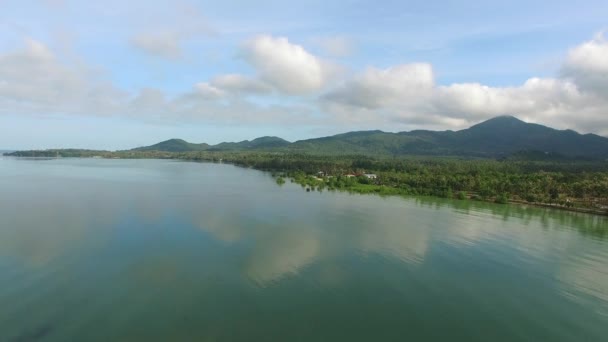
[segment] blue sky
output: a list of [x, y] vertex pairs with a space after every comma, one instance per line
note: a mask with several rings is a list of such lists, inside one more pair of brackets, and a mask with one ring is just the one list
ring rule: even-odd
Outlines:
[[512, 114], [528, 121], [608, 135], [608, 44], [603, 32], [608, 26], [608, 1], [519, 1], [501, 2], [473, 1], [183, 1], [109, 1], [99, 2], [60, 0], [29, 1], [0, 0], [0, 148], [37, 148], [70, 147], [121, 149], [144, 145], [175, 137], [197, 142], [237, 141], [271, 134], [294, 140], [362, 129], [397, 131], [416, 129], [460, 129], [497, 115]]

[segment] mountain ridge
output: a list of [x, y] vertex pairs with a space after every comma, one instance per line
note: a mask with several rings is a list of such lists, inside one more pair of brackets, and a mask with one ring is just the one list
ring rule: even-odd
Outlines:
[[239, 142], [224, 142], [214, 145], [204, 144], [193, 144], [180, 139], [170, 139], [154, 145], [137, 148], [133, 151], [154, 151], [177, 152], [206, 151], [237, 151], [260, 150], [331, 154], [399, 155], [447, 155], [477, 157], [502, 157], [524, 151], [534, 151], [567, 157], [576, 157], [600, 159], [608, 159], [608, 138], [591, 133], [581, 134], [571, 129], [559, 130], [539, 124], [525, 122], [513, 116], [503, 115], [479, 123], [458, 131], [448, 130], [444, 131], [416, 130], [392, 133], [379, 130], [353, 131], [324, 137], [300, 140], [291, 143], [281, 138], [267, 136]]

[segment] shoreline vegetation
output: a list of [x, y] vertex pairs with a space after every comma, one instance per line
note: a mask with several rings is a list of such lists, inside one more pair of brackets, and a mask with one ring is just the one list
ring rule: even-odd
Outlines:
[[171, 159], [193, 161], [227, 163], [271, 172], [280, 186], [288, 179], [300, 185], [307, 191], [337, 190], [363, 194], [394, 195], [418, 195], [467, 200], [530, 205], [608, 216], [608, 162], [599, 160], [593, 161], [556, 161], [504, 159], [500, 160], [427, 156], [375, 157], [359, 155], [324, 155], [263, 151], [209, 151], [187, 152], [135, 151], [46, 150], [42, 151], [19, 151], [6, 154], [10, 156], [51, 158], [64, 157], [80, 157], [122, 159]]

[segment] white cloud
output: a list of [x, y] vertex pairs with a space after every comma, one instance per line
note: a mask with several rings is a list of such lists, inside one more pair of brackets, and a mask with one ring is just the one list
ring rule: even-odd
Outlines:
[[76, 65], [67, 65], [57, 58], [47, 46], [37, 40], [27, 39], [22, 49], [13, 52], [0, 55], [0, 111], [13, 114], [20, 113], [49, 114], [53, 113], [106, 115], [119, 108], [121, 101], [125, 98], [126, 94], [99, 78], [92, 70]]
[[599, 72], [608, 73], [608, 41], [605, 40], [604, 33], [599, 33], [590, 41], [578, 46], [570, 51], [568, 55], [567, 66], [570, 66], [576, 69]]
[[433, 114], [432, 105], [432, 100], [435, 87], [432, 66], [426, 63], [415, 63], [411, 64], [404, 64], [384, 69], [379, 69], [371, 67], [324, 95], [321, 100], [322, 108], [329, 113], [336, 121], [346, 125], [353, 124], [352, 129], [357, 129], [370, 127], [394, 130], [395, 124], [407, 123], [416, 127], [434, 125], [438, 124], [443, 118]]
[[[243, 55], [257, 73], [252, 77], [241, 74], [223, 74], [195, 84], [190, 92], [169, 96], [161, 89], [144, 89], [132, 95], [105, 80], [97, 70], [79, 63], [69, 63], [40, 41], [28, 40], [16, 51], [0, 53], [0, 113], [15, 114], [42, 114], [123, 115], [142, 120], [161, 120], [165, 122], [192, 122], [259, 124], [305, 124], [309, 126], [332, 127], [332, 131], [375, 128], [397, 130], [418, 128], [441, 129], [459, 129], [498, 115], [511, 114], [528, 121], [542, 123], [558, 128], [567, 128], [608, 135], [606, 116], [608, 112], [608, 44], [602, 34], [570, 50], [559, 75], [554, 78], [531, 78], [520, 85], [505, 87], [494, 87], [476, 83], [435, 84], [433, 67], [427, 63], [402, 64], [382, 69], [371, 66], [337, 85], [333, 66], [283, 37], [259, 36], [245, 43]], [[279, 98], [279, 94], [290, 95], [289, 99]], [[310, 101], [311, 96], [318, 97], [320, 101]]]
[[599, 33], [591, 40], [570, 50], [565, 64], [562, 70], [562, 74], [566, 77], [571, 78], [581, 89], [589, 91], [608, 98], [608, 42], [605, 38], [603, 33]]
[[212, 86], [225, 91], [238, 94], [264, 94], [272, 92], [272, 87], [262, 81], [237, 74], [228, 74], [215, 77], [209, 82]]
[[258, 82], [241, 77], [217, 77], [210, 82], [202, 82], [194, 85], [192, 91], [170, 97], [162, 89], [145, 88], [132, 95], [103, 80], [97, 72], [89, 67], [65, 63], [44, 44], [34, 40], [27, 40], [22, 49], [0, 55], [0, 114], [21, 115], [43, 115], [66, 114], [89, 116], [121, 116], [143, 121], [152, 121], [165, 123], [192, 122], [202, 122], [218, 124], [262, 124], [271, 122], [277, 124], [311, 122], [310, 116], [311, 108], [299, 105], [280, 106], [270, 104], [263, 107], [238, 96], [239, 91], [262, 91]]
[[332, 72], [329, 64], [308, 52], [302, 46], [291, 43], [287, 38], [281, 37], [277, 38], [265, 35], [254, 38], [247, 42], [244, 47], [243, 56], [257, 71], [262, 80], [274, 86], [277, 90], [289, 94], [304, 94], [317, 91], [325, 86]]
[[436, 105], [442, 112], [456, 114], [465, 118], [477, 119], [504, 114], [532, 115], [545, 113], [549, 114], [554, 113], [556, 114], [574, 104], [582, 105], [581, 101], [584, 97], [573, 83], [567, 81], [552, 79], [531, 78], [522, 85], [517, 87], [491, 87], [475, 83], [464, 83], [438, 87], [434, 98]]
[[176, 59], [182, 56], [182, 52], [180, 44], [180, 36], [175, 32], [160, 32], [156, 33], [151, 33], [139, 34], [131, 39], [131, 44], [135, 47], [147, 53], [168, 59]]
[[167, 114], [167, 100], [162, 90], [151, 88], [144, 88], [139, 93], [129, 104], [129, 111], [134, 117], [138, 113], [145, 113], [146, 116], [151, 118], [162, 119]]
[[[146, 2], [133, 4], [129, 2], [128, 11], [128, 16], [138, 16], [131, 19], [130, 25], [136, 27], [137, 33], [131, 36], [130, 44], [137, 49], [153, 56], [171, 60], [180, 59], [183, 55], [183, 45], [187, 42], [203, 37], [209, 37], [216, 34], [215, 30], [208, 24], [207, 20], [199, 8], [194, 4], [181, 0], [168, 1], [168, 6], [151, 6]], [[118, 4], [118, 8], [123, 7]]]
[[338, 67], [308, 52], [301, 46], [289, 42], [287, 38], [267, 36], [259, 36], [246, 42], [242, 50], [242, 57], [254, 68], [257, 74], [254, 78], [239, 74], [231, 74], [219, 75], [204, 83], [215, 90], [234, 95], [257, 95], [270, 94], [275, 90], [281, 93], [289, 95], [303, 95], [317, 92], [323, 89], [338, 72]]
[[160, 117], [150, 117], [148, 112], [144, 113], [131, 111], [131, 115], [138, 119], [148, 119], [154, 121], [159, 120], [165, 123], [183, 123], [202, 122], [207, 124], [224, 125], [249, 125], [253, 126], [264, 125], [275, 125], [286, 126], [312, 124], [316, 122], [312, 114], [314, 109], [306, 106], [293, 104], [287, 105], [272, 104], [263, 106], [251, 101], [227, 95], [224, 91], [205, 84], [197, 84], [194, 91], [168, 101], [164, 105], [164, 115]]
[[195, 85], [196, 93], [198, 95], [205, 99], [217, 99], [221, 98], [225, 95], [224, 91], [208, 83], [199, 83]]
[[608, 103], [594, 94], [586, 91], [577, 84], [567, 79], [541, 78], [530, 78], [522, 85], [515, 87], [490, 87], [478, 84], [456, 84], [438, 87], [435, 92], [433, 104], [436, 111], [443, 116], [462, 119], [463, 126], [499, 115], [506, 114], [512, 114], [528, 121], [549, 124], [554, 127], [561, 128], [573, 128], [586, 132], [593, 131], [601, 133], [606, 133], [598, 129], [605, 127], [605, 113], [608, 108]]
[[407, 124], [410, 128], [415, 127], [437, 129], [458, 129], [467, 127], [474, 123], [499, 115], [510, 114], [532, 122], [544, 123], [559, 128], [571, 128], [586, 132], [594, 132], [606, 135], [608, 131], [606, 124], [606, 114], [608, 110], [608, 44], [602, 36], [598, 35], [591, 41], [582, 44], [571, 50], [562, 70], [562, 78], [531, 78], [519, 86], [503, 87], [494, 87], [476, 83], [456, 83], [445, 86], [435, 85], [432, 68], [429, 64], [405, 64], [381, 70], [370, 68], [322, 96], [322, 107], [340, 121], [353, 123], [359, 126], [374, 123], [376, 127], [383, 125], [390, 127], [391, 123]]
[[376, 109], [403, 103], [407, 99], [425, 100], [433, 86], [434, 81], [432, 67], [428, 64], [422, 63], [400, 65], [386, 69], [369, 68], [365, 71], [326, 95], [325, 98], [329, 100], [357, 107], [362, 107], [368, 109]]

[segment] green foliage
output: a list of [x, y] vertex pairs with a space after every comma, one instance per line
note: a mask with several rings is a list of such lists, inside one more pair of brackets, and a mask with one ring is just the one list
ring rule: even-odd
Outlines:
[[537, 201], [537, 197], [533, 194], [526, 194], [525, 196], [525, 200], [530, 203], [538, 202]]
[[209, 145], [204, 143], [202, 144], [195, 144], [187, 142], [181, 139], [169, 139], [171, 140], [164, 141], [151, 146], [141, 147], [134, 149], [134, 151], [156, 151], [173, 152], [177, 152], [198, 151], [208, 149]]
[[209, 145], [205, 143], [199, 144], [190, 143], [180, 139], [172, 139], [149, 146], [136, 148], [131, 151], [148, 151], [171, 152], [184, 152], [207, 151], [240, 151], [256, 149], [268, 149], [284, 147], [290, 144], [288, 141], [277, 137], [271, 137], [267, 136], [255, 139], [251, 141], [247, 140], [239, 142], [225, 142], [214, 145]]
[[496, 197], [495, 202], [495, 203], [506, 204], [509, 202], [509, 198], [508, 194], [504, 193], [503, 193]]

